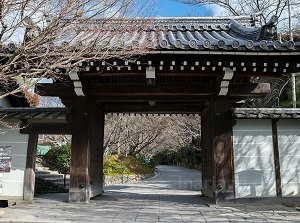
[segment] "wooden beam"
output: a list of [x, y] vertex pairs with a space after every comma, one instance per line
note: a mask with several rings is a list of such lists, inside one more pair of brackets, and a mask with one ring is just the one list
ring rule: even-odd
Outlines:
[[[191, 76], [206, 77], [223, 75], [223, 72], [220, 70], [219, 72], [205, 71], [199, 72], [199, 70], [184, 72], [176, 70], [172, 72], [169, 70], [166, 69], [161, 71], [159, 70], [157, 70], [157, 72], [156, 76]], [[81, 75], [84, 76], [93, 76], [106, 77], [113, 76], [111, 77], [118, 76], [125, 76], [146, 77], [145, 74], [145, 70], [143, 67], [142, 71], [134, 71], [129, 73], [128, 70], [124, 71], [119, 71], [101, 72], [103, 73], [95, 72], [82, 72]], [[211, 68], [208, 68], [208, 70], [211, 70]]]
[[[217, 94], [217, 89], [211, 84], [168, 84], [152, 86], [147, 86], [143, 84], [131, 84], [133, 85], [125, 84], [84, 84], [84, 91], [86, 95], [93, 98], [97, 98], [97, 97], [101, 100], [110, 100], [114, 98], [131, 97], [134, 101], [134, 96], [137, 96], [139, 98], [144, 98], [141, 96], [170, 96], [174, 97], [181, 96], [186, 96], [187, 101], [190, 96], [207, 96]], [[247, 84], [229, 84], [229, 91], [228, 95], [234, 97], [260, 97], [270, 92], [270, 84], [266, 83], [251, 83]], [[72, 97], [76, 97], [72, 84], [53, 83], [55, 84], [39, 84], [36, 89], [41, 96], [51, 96]], [[155, 99], [149, 99], [152, 100], [160, 99], [156, 97]], [[146, 97], [145, 100], [149, 100]]]
[[[221, 68], [216, 69], [218, 70], [212, 71], [212, 67], [216, 67], [216, 65], [214, 66], [205, 66], [205, 70], [202, 70], [196, 67], [193, 71], [183, 72], [181, 70], [177, 69], [173, 71], [167, 70], [169, 69], [158, 70], [156, 75], [157, 77], [166, 76], [181, 76], [210, 77], [214, 77], [223, 76], [223, 72]], [[247, 68], [246, 66], [246, 71], [242, 71], [244, 67], [237, 67], [237, 69], [235, 73], [235, 76], [251, 77], [281, 77], [283, 72], [283, 68], [277, 68], [277, 72], [272, 72], [274, 71], [270, 69], [266, 71], [268, 72], [263, 72], [263, 68], [256, 68], [256, 72], [253, 72], [253, 66], [248, 66]], [[87, 72], [81, 73], [81, 76], [85, 76], [86, 77], [90, 76], [107, 77], [126, 76], [143, 77], [145, 76], [144, 71], [141, 73], [135, 71], [128, 73], [128, 71], [112, 71], [108, 72], [101, 73], [97, 72]], [[294, 71], [294, 68], [289, 70]]]
[[147, 86], [143, 84], [130, 85], [126, 84], [85, 84], [84, 86], [86, 94], [90, 96], [117, 96], [121, 95], [123, 96], [146, 95], [156, 95], [160, 96], [167, 95], [210, 95], [216, 92], [215, 88], [210, 84], [189, 84], [191, 85], [183, 84], [168, 84], [152, 86]]
[[75, 97], [76, 95], [75, 90], [74, 92], [74, 87], [73, 83], [44, 83], [42, 84], [37, 84], [35, 90], [35, 92], [41, 96], [51, 96], [55, 97], [56, 96], [71, 97]]
[[105, 104], [104, 108], [106, 113], [149, 113], [158, 114], [162, 113], [179, 114], [197, 114], [201, 113], [202, 108], [202, 104], [181, 104], [177, 103], [173, 104], [157, 104], [154, 106], [150, 106], [149, 104], [143, 103], [125, 104], [119, 103], [115, 104], [109, 103], [110, 104]]
[[36, 158], [36, 154], [38, 139], [38, 135], [34, 133], [30, 133], [32, 134], [29, 134], [28, 145], [27, 149], [26, 166], [24, 177], [24, 185], [23, 196], [25, 201], [32, 201], [34, 197], [35, 181], [35, 172]]
[[[98, 96], [117, 96], [122, 95], [122, 96], [145, 95], [202, 95], [209, 95], [215, 92], [211, 84], [196, 84], [192, 85], [176, 84], [171, 84], [152, 86], [150, 87], [145, 84], [88, 84], [84, 84], [84, 90], [85, 94], [93, 97]], [[67, 84], [57, 83], [52, 84], [46, 83], [44, 84], [38, 84], [36, 88], [37, 93], [42, 96], [51, 96], [72, 97], [76, 97], [73, 87], [71, 83]]]
[[31, 123], [27, 125], [26, 128], [21, 129], [20, 132], [23, 134], [33, 134], [31, 133], [38, 134], [51, 134], [55, 135], [64, 134], [72, 134], [72, 130], [71, 125], [70, 123], [50, 123], [36, 124]]
[[121, 95], [117, 96], [104, 96], [98, 97], [100, 96], [94, 97], [89, 97], [94, 101], [106, 103], [107, 102], [111, 102], [115, 103], [120, 102], [132, 102], [136, 103], [143, 102], [155, 101], [160, 102], [171, 102], [178, 103], [185, 102], [196, 103], [203, 102], [207, 100], [209, 96], [188, 95], [169, 95], [165, 96], [153, 95], [148, 96], [150, 95], [141, 96], [137, 95], [131, 96], [126, 96]]
[[[90, 86], [86, 88], [90, 91], [86, 94], [96, 100], [108, 101], [113, 100], [121, 100], [119, 101], [127, 100], [131, 100], [135, 101], [138, 100], [145, 101], [149, 100], [162, 101], [176, 100], [181, 101], [206, 101], [208, 96], [217, 94], [218, 92], [214, 87], [208, 84], [180, 85], [174, 84], [153, 86], [149, 87], [142, 85], [120, 85], [107, 86], [99, 84], [98, 86]], [[228, 95], [233, 98], [260, 97], [264, 96], [271, 92], [270, 85], [269, 83], [250, 83], [246, 84], [229, 84], [229, 90]]]

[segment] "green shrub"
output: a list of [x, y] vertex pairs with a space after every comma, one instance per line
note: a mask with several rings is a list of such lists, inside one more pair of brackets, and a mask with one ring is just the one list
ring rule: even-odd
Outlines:
[[179, 150], [173, 151], [169, 149], [167, 149], [156, 154], [153, 157], [154, 162], [159, 165], [175, 165], [182, 166], [194, 169], [201, 169], [202, 154], [200, 149], [191, 144], [180, 148]]
[[68, 173], [70, 168], [71, 152], [71, 145], [69, 144], [65, 144], [60, 147], [56, 147], [51, 149], [45, 156], [44, 158], [46, 162], [47, 166], [51, 167], [49, 168], [58, 171], [62, 173], [66, 170]]
[[130, 169], [126, 167], [126, 165], [120, 160], [118, 156], [114, 155], [115, 156], [111, 156], [104, 159], [104, 164], [103, 171], [104, 175], [117, 175], [126, 174], [130, 174], [132, 173]]
[[[153, 163], [151, 162], [148, 164], [145, 163], [144, 159], [136, 157], [131, 156], [125, 157], [126, 156], [113, 155], [104, 159], [104, 163], [103, 170], [104, 175], [109, 175], [136, 174], [146, 174], [153, 173], [154, 169]], [[65, 168], [68, 173], [70, 169], [71, 151], [71, 144], [66, 144], [59, 147], [55, 147], [50, 150], [44, 157], [47, 165], [50, 169], [58, 171], [64, 174]]]
[[112, 175], [133, 174], [146, 174], [153, 173], [154, 169], [154, 167], [150, 164], [145, 164], [144, 159], [132, 156], [125, 157], [125, 156], [114, 155], [104, 159], [104, 166], [103, 171], [105, 175]]

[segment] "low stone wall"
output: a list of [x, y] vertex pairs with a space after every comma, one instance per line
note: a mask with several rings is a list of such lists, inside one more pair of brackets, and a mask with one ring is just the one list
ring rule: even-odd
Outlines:
[[154, 174], [156, 173], [152, 173], [150, 174], [140, 174], [138, 175], [134, 174], [126, 175], [108, 176], [104, 176], [104, 185], [106, 186], [108, 185], [123, 184], [131, 182], [143, 180], [148, 179], [156, 175]]

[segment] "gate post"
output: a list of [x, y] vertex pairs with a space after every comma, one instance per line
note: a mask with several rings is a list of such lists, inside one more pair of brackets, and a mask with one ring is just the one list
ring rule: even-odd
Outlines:
[[29, 135], [27, 153], [26, 163], [26, 167], [24, 175], [24, 180], [23, 199], [26, 201], [32, 201], [34, 197], [35, 183], [35, 177], [36, 157], [36, 153], [38, 141], [38, 134], [34, 133], [30, 133]]
[[234, 176], [232, 140], [232, 120], [229, 105], [229, 97], [212, 97], [210, 101], [206, 103], [206, 106], [202, 113], [202, 134], [203, 164], [203, 194], [213, 199], [214, 203], [229, 201], [234, 199]]
[[89, 202], [90, 198], [99, 195], [103, 193], [103, 148], [104, 126], [104, 114], [103, 110], [98, 108], [93, 102], [85, 97], [78, 97], [75, 101], [72, 118], [72, 133], [71, 156], [70, 176], [69, 197], [69, 202], [72, 203]]

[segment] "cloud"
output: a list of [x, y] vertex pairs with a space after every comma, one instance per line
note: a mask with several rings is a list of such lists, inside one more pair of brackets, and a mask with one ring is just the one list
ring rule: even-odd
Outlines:
[[228, 16], [229, 14], [227, 10], [226, 10], [222, 7], [218, 5], [214, 4], [210, 4], [208, 5], [204, 5], [204, 6], [207, 10], [208, 11], [209, 11], [211, 15], [209, 16]]

